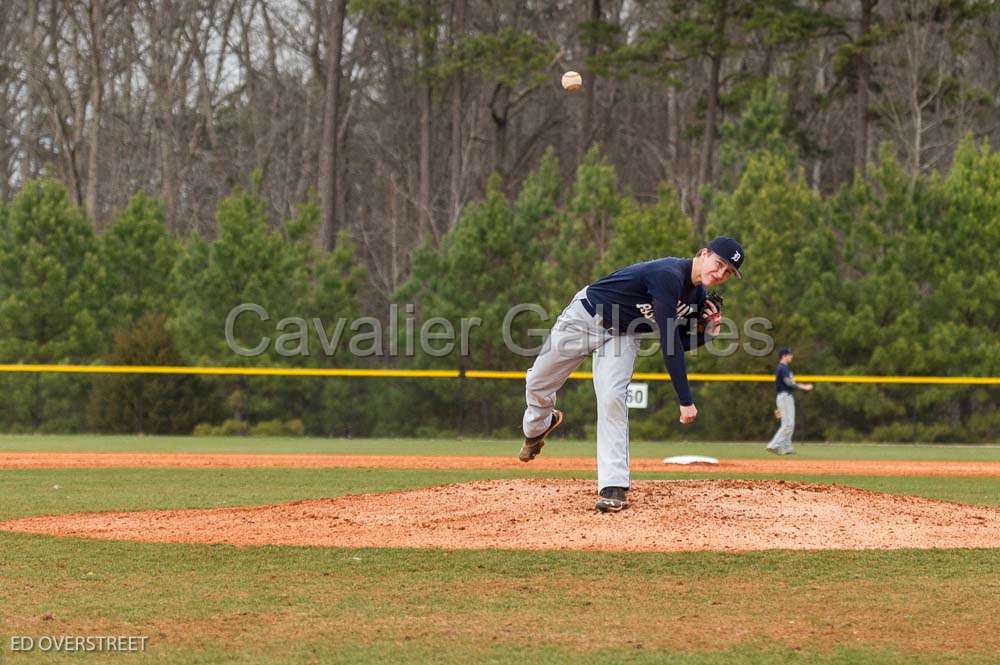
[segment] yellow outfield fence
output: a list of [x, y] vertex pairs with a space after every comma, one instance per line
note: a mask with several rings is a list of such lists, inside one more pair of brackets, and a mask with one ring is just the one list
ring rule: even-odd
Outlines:
[[[0, 373], [136, 374], [187, 375], [277, 376], [282, 377], [361, 377], [384, 378], [454, 378], [508, 380], [524, 380], [525, 371], [453, 370], [360, 369], [346, 368], [315, 368], [192, 366], [107, 365], [39, 364], [0, 364]], [[795, 376], [799, 381], [821, 383], [968, 385], [1000, 385], [1000, 377], [954, 376], [879, 376], [857, 375], [810, 375], [800, 374]], [[774, 382], [773, 374], [758, 374], [692, 373], [687, 376], [691, 382]], [[665, 373], [634, 373], [633, 381], [669, 381], [669, 376]], [[574, 372], [569, 377], [575, 379], [592, 379], [592, 372]]]

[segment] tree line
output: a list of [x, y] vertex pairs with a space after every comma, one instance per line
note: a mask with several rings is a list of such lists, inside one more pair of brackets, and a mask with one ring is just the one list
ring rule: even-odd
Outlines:
[[[390, 302], [411, 302], [420, 317], [480, 316], [468, 368], [525, 369], [492, 335], [511, 302], [540, 302], [553, 313], [587, 280], [640, 258], [688, 253], [717, 230], [739, 236], [749, 248], [752, 279], [731, 289], [726, 308], [736, 319], [767, 316], [779, 341], [797, 346], [799, 372], [996, 374], [996, 207], [991, 197], [1000, 114], [1000, 11], [988, 0], [700, 0], [481, 1], [473, 0], [14, 0], [0, 5], [0, 196], [3, 227], [0, 352], [6, 362], [270, 363], [345, 366], [363, 361], [353, 357], [234, 356], [221, 331], [228, 310], [243, 301], [264, 305], [274, 321], [241, 320], [240, 341], [251, 347], [284, 316], [385, 318]], [[88, 378], [48, 375], [6, 377], [0, 420], [8, 430], [188, 432], [195, 426], [350, 434], [506, 433], [520, 405], [515, 383], [326, 381], [304, 379]], [[801, 404], [808, 437], [922, 440], [996, 440], [996, 389], [952, 387], [825, 386]], [[699, 404], [717, 414], [684, 435], [733, 438], [764, 437], [767, 392], [716, 384], [699, 387]], [[742, 356], [695, 358], [694, 369], [770, 371], [767, 363]], [[673, 436], [667, 408], [635, 418], [638, 436]], [[589, 386], [575, 383], [566, 398], [582, 416], [566, 426], [583, 435]], [[419, 354], [412, 358], [363, 360], [388, 366], [443, 366], [447, 360]], [[566, 94], [557, 82], [567, 68], [584, 74], [583, 92]], [[655, 404], [669, 403], [669, 391], [655, 391]], [[655, 355], [640, 367], [658, 371]]]
[[[721, 131], [744, 112], [754, 92], [771, 79], [789, 101], [782, 124], [811, 188], [830, 194], [866, 169], [886, 141], [911, 180], [949, 164], [960, 139], [969, 133], [997, 144], [1000, 113], [1000, 10], [990, 0], [699, 0], [587, 0], [249, 0], [12, 0], [0, 6], [0, 199], [8, 201], [26, 182], [48, 173], [60, 179], [98, 231], [109, 225], [139, 190], [163, 201], [165, 225], [174, 234], [213, 237], [219, 232], [215, 211], [236, 184], [259, 172], [259, 194], [273, 218], [288, 218], [314, 194], [320, 212], [315, 242], [329, 251], [342, 231], [350, 234], [370, 275], [371, 296], [386, 301], [408, 279], [412, 250], [425, 241], [436, 246], [455, 225], [465, 205], [484, 196], [492, 173], [508, 197], [515, 194], [548, 145], [555, 147], [567, 183], [592, 145], [600, 145], [623, 185], [642, 201], [653, 201], [662, 183], [672, 186], [701, 237], [710, 211], [709, 189], [725, 170]], [[567, 95], [557, 82], [567, 68], [583, 73], [584, 91]]]
[[[432, 317], [476, 317], [467, 355], [354, 353], [343, 344], [324, 354], [319, 330], [309, 327], [251, 357], [234, 352], [277, 337], [285, 317], [332, 322], [366, 316], [384, 323], [389, 315], [383, 302], [370, 298], [374, 277], [360, 257], [365, 251], [344, 228], [329, 251], [314, 242], [323, 217], [314, 198], [284, 217], [274, 216], [259, 173], [218, 202], [213, 237], [170, 231], [164, 200], [139, 193], [100, 232], [64, 183], [51, 177], [28, 181], [0, 211], [0, 362], [329, 367], [376, 367], [525, 370], [533, 359], [513, 354], [500, 333], [511, 305], [537, 302], [551, 318], [518, 317], [510, 328], [513, 339], [528, 347], [532, 328], [547, 328], [578, 287], [625, 264], [665, 255], [691, 256], [700, 245], [698, 223], [675, 188], [663, 183], [652, 201], [625, 187], [609, 156], [594, 146], [583, 156], [568, 186], [559, 150], [549, 148], [511, 197], [500, 174], [490, 177], [483, 197], [464, 206], [454, 226], [435, 242], [428, 237], [412, 254], [407, 277], [389, 298], [412, 312], [418, 326]], [[721, 128], [719, 177], [703, 194], [709, 207], [704, 231], [740, 237], [747, 250], [745, 280], [725, 285], [726, 313], [739, 327], [752, 317], [765, 318], [775, 344], [795, 347], [799, 373], [972, 376], [1000, 376], [1000, 272], [995, 265], [1000, 239], [1000, 155], [985, 142], [966, 137], [944, 171], [913, 176], [888, 143], [864, 174], [830, 194], [814, 189], [784, 122], [789, 101], [775, 84], [753, 94], [742, 116]], [[79, 376], [44, 374], [0, 377], [0, 427], [8, 431], [194, 432], [284, 432], [356, 436], [469, 435], [518, 436], [524, 385], [519, 381], [233, 377]], [[821, 385], [802, 400], [804, 437], [828, 440], [996, 441], [1000, 424], [996, 386]], [[649, 410], [632, 416], [635, 438], [765, 439], [770, 433], [773, 389], [769, 384], [696, 384], [695, 397], [704, 418], [688, 429], [675, 424], [674, 395], [668, 384], [653, 384]], [[691, 371], [768, 373], [776, 358], [740, 352], [726, 357], [702, 351], [688, 359]], [[595, 417], [590, 384], [572, 381], [562, 397], [571, 435], [589, 436]], [[240, 303], [255, 303], [271, 317], [243, 316], [226, 341], [225, 318]], [[638, 371], [664, 371], [656, 350], [639, 360]], [[294, 352], [305, 334], [311, 354]]]

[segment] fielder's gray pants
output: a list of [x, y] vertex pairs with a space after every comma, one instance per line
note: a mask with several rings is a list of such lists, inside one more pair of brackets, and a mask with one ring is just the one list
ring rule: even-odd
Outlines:
[[588, 313], [580, 301], [585, 295], [585, 289], [580, 291], [558, 317], [547, 340], [526, 377], [526, 408], [523, 419], [523, 430], [526, 437], [538, 436], [549, 425], [556, 399], [557, 392], [586, 356], [593, 356], [593, 381], [597, 399], [597, 447], [598, 489], [610, 486], [630, 488], [628, 430], [626, 395], [639, 347], [635, 336], [611, 334], [600, 323], [600, 319]]
[[794, 432], [795, 420], [795, 405], [792, 393], [786, 392], [777, 393], [776, 402], [777, 408], [780, 412], [781, 416], [781, 425], [768, 445], [768, 449], [774, 449], [789, 452], [792, 448], [792, 437]]

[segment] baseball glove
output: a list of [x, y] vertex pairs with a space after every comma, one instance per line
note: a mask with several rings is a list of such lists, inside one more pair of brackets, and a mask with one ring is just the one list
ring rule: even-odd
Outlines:
[[[707, 302], [711, 301], [715, 305], [717, 310], [721, 315], [724, 299], [720, 293], [714, 291], [710, 291], [706, 295], [705, 301]], [[698, 315], [698, 332], [703, 333], [709, 317], [709, 311], [707, 307], [702, 307]]]

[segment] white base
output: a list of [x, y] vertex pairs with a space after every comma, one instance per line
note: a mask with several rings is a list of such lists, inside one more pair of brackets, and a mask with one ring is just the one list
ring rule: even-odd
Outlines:
[[693, 464], [697, 463], [712, 464], [718, 464], [718, 459], [712, 457], [693, 455], [682, 455], [680, 456], [668, 457], [663, 460], [663, 464]]

